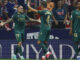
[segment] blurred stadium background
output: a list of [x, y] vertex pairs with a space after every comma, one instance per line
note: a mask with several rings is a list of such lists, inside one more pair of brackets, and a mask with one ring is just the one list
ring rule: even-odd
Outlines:
[[[51, 19], [51, 23], [52, 27], [49, 43], [49, 50], [53, 52], [52, 53], [53, 55], [49, 58], [52, 59], [75, 59], [74, 43], [72, 39], [72, 36], [69, 35], [70, 25], [70, 21], [69, 19], [71, 15], [71, 13], [75, 8], [76, 10], [76, 2], [80, 1], [80, 0], [61, 0], [61, 2], [60, 4], [59, 0], [51, 0], [51, 1], [54, 5], [54, 7], [52, 11], [53, 14], [55, 18], [58, 22], [60, 24], [56, 25], [55, 24], [53, 20], [54, 19]], [[23, 49], [24, 57], [27, 59], [40, 59], [42, 54], [41, 55], [42, 50], [39, 47], [36, 42], [38, 38], [39, 29], [40, 27], [40, 23], [35, 22], [31, 22], [28, 20], [26, 20], [26, 28], [25, 37], [25, 41], [23, 45]], [[17, 43], [16, 42], [14, 35], [14, 23], [8, 23], [10, 24], [6, 24], [3, 28], [0, 28], [0, 59], [11, 59], [14, 52], [15, 47]], [[15, 12], [16, 11], [15, 9], [18, 4], [22, 5], [24, 8], [24, 12], [27, 13], [28, 16], [32, 18], [37, 19], [41, 17], [36, 13], [35, 13], [28, 9], [27, 5], [27, 1], [29, 0], [7, 0], [7, 3], [6, 0], [0, 0], [0, 22], [3, 21], [5, 21], [12, 17], [12, 16]], [[44, 1], [42, 0], [30, 0], [31, 2], [31, 6], [36, 9], [41, 10], [41, 1]], [[60, 7], [59, 5], [61, 4], [61, 9], [57, 9]], [[66, 20], [65, 19], [65, 15], [67, 17]], [[64, 19], [65, 21], [64, 23]]]

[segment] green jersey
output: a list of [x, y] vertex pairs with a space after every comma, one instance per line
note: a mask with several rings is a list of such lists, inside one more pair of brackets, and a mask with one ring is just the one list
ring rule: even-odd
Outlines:
[[40, 25], [41, 28], [39, 29], [51, 29], [50, 22], [50, 18], [52, 14], [50, 11], [46, 10], [42, 10], [37, 12], [40, 14], [41, 18], [41, 27]]
[[80, 11], [78, 10], [74, 10], [72, 13], [71, 19], [72, 21], [72, 26], [73, 32], [80, 32]]
[[28, 17], [26, 14], [22, 13], [15, 13], [13, 17], [13, 20], [15, 24], [14, 30], [15, 28], [15, 33], [24, 33], [25, 28], [25, 24], [26, 20]]

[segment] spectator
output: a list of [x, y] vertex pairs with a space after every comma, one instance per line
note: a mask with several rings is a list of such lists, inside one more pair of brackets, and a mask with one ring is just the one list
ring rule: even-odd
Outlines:
[[76, 2], [72, 2], [72, 3], [68, 8], [68, 16], [70, 17], [71, 16], [71, 12], [77, 8], [76, 6]]
[[25, 0], [17, 0], [18, 4], [18, 5], [22, 5], [24, 9], [24, 11], [27, 7], [26, 8], [27, 4], [26, 6], [27, 1], [25, 4]]
[[56, 8], [54, 8], [53, 13], [54, 16], [53, 17], [54, 21], [56, 19], [58, 21], [59, 25], [55, 27], [60, 28], [65, 28], [65, 22], [67, 19], [67, 10], [63, 7], [63, 3], [62, 2], [64, 1], [58, 1], [58, 7]]
[[53, 0], [51, 1], [55, 3], [55, 6], [57, 6], [57, 2], [60, 0]]
[[0, 0], [0, 20], [2, 20], [2, 1]]
[[8, 1], [4, 1], [2, 7], [2, 14], [3, 20], [7, 20], [9, 17], [8, 18], [8, 13], [7, 9], [5, 5], [7, 2]]
[[59, 0], [62, 1], [62, 7], [67, 10], [68, 6], [71, 4], [71, 0], [68, 0], [66, 3], [66, 0]]
[[11, 16], [15, 13], [14, 6], [16, 5], [7, 0], [5, 0], [4, 3], [4, 5], [7, 9], [9, 18], [13, 17]]
[[[7, 19], [12, 17], [15, 12], [14, 6], [16, 5], [10, 2], [12, 1], [4, 0], [3, 4], [4, 2], [3, 11], [3, 16], [4, 20], [8, 20]], [[6, 30], [9, 31], [10, 31], [13, 25], [13, 23], [8, 23], [10, 24], [5, 25]]]
[[73, 0], [63, 0], [65, 4], [70, 5], [71, 5], [71, 1]]
[[76, 2], [78, 1], [73, 0], [71, 5], [69, 5], [67, 15], [66, 25], [66, 29], [70, 29], [70, 20], [69, 20], [71, 16], [71, 12], [77, 8], [76, 6]]
[[14, 4], [17, 4], [17, 0], [7, 0], [10, 2]]

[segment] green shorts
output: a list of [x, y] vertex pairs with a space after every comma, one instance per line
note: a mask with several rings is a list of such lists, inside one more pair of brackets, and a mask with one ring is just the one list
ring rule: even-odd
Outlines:
[[17, 42], [24, 42], [24, 33], [15, 33], [16, 38]]
[[74, 42], [76, 42], [80, 41], [80, 33], [73, 33], [73, 38]]
[[38, 40], [43, 41], [48, 41], [49, 39], [50, 34], [50, 30], [41, 30], [38, 37]]

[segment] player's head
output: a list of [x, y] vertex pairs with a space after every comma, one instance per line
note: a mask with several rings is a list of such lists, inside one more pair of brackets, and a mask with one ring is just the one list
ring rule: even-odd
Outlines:
[[77, 8], [79, 8], [80, 10], [80, 2], [77, 2]]
[[6, 5], [8, 4], [8, 0], [4, 0], [3, 4], [4, 2], [4, 5]]
[[59, 1], [58, 1], [57, 5], [59, 6], [57, 7], [62, 7], [63, 3], [62, 2], [64, 1], [61, 0]]
[[17, 6], [17, 10], [19, 13], [23, 13], [23, 6], [19, 5]]
[[47, 8], [47, 2], [46, 1], [42, 1], [41, 4], [42, 9], [45, 8]]

